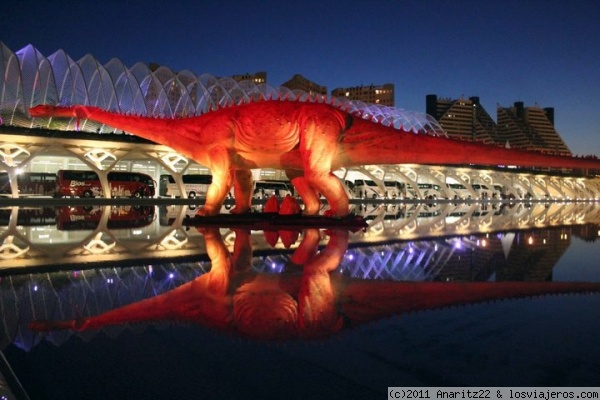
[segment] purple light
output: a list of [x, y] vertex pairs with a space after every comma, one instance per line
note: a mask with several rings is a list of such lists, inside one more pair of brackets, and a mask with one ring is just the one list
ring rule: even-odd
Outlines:
[[170, 279], [173, 279], [174, 277], [174, 273], [170, 273], [169, 276]]

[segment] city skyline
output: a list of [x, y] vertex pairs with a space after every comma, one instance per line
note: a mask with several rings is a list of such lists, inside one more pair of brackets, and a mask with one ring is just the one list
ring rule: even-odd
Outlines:
[[395, 84], [395, 107], [424, 112], [426, 94], [436, 93], [441, 97], [455, 98], [477, 96], [495, 120], [496, 106], [509, 107], [516, 101], [522, 101], [526, 106], [553, 107], [556, 111], [556, 129], [574, 154], [600, 154], [600, 115], [595, 108], [599, 101], [600, 57], [593, 49], [600, 47], [600, 28], [596, 22], [600, 16], [600, 4], [560, 1], [549, 5], [543, 1], [490, 3], [466, 1], [450, 4], [434, 1], [422, 3], [381, 1], [369, 3], [349, 2], [308, 2], [294, 4], [266, 1], [256, 4], [234, 1], [214, 3], [176, 1], [168, 4], [134, 1], [126, 4], [110, 1], [94, 4], [63, 2], [55, 5], [31, 1], [9, 1], [3, 7], [0, 40], [14, 52], [30, 44], [47, 57], [61, 48], [76, 61], [88, 53], [104, 64], [116, 57], [129, 67], [138, 62], [155, 62], [175, 70], [189, 70], [196, 74], [209, 73], [220, 76], [267, 71], [269, 83], [277, 87], [297, 73], [331, 90], [340, 87], [390, 83]]

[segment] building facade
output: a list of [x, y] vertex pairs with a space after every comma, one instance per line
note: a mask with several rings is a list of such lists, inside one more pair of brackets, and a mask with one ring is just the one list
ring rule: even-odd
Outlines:
[[358, 100], [367, 103], [375, 104], [392, 107], [395, 106], [395, 89], [394, 84], [388, 83], [386, 84], [378, 85], [358, 86], [342, 88], [337, 88], [331, 91], [331, 95], [335, 97], [346, 98], [352, 100]]
[[262, 84], [267, 83], [267, 72], [261, 71], [257, 71], [259, 72], [232, 75], [231, 78], [238, 82], [246, 81], [250, 81], [254, 83], [255, 84]]
[[572, 155], [570, 150], [554, 127], [554, 108], [542, 108], [535, 106], [525, 107], [523, 102], [516, 102], [510, 107], [498, 107], [497, 112], [498, 142], [503, 143], [513, 148], [520, 148], [528, 150], [542, 151], [567, 155]]
[[444, 129], [449, 137], [461, 140], [473, 140], [488, 143], [494, 143], [497, 136], [497, 127], [495, 122], [481, 104], [478, 97], [462, 98], [457, 99], [441, 98], [434, 94], [426, 95], [426, 113], [430, 115], [436, 119]]
[[471, 140], [521, 149], [571, 155], [570, 151], [554, 126], [554, 108], [542, 108], [535, 106], [525, 107], [523, 102], [516, 102], [510, 107], [497, 107], [497, 118], [495, 122], [481, 104], [479, 97], [459, 98], [460, 99], [440, 98], [434, 94], [426, 95], [426, 112], [437, 120], [450, 137], [461, 140]]
[[313, 95], [318, 95], [327, 96], [327, 87], [318, 84], [310, 80], [299, 74], [295, 74], [292, 78], [280, 85], [291, 90], [300, 90], [305, 92], [312, 96]]

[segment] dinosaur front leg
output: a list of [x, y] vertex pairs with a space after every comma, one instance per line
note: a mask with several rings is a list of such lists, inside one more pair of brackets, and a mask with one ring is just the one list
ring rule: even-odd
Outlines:
[[334, 121], [319, 121], [319, 125], [313, 121], [307, 121], [300, 145], [300, 149], [305, 177], [311, 186], [325, 197], [329, 205], [330, 209], [326, 214], [336, 217], [341, 217], [346, 216], [349, 212], [349, 199], [340, 181], [331, 171], [333, 158], [337, 150], [339, 134], [341, 127]]
[[230, 212], [234, 214], [242, 214], [247, 212], [251, 209], [252, 191], [252, 174], [250, 170], [241, 170], [235, 170], [234, 191], [235, 201], [236, 205]]
[[230, 152], [224, 148], [216, 148], [209, 151], [210, 167], [212, 175], [212, 181], [207, 190], [205, 205], [198, 211], [197, 215], [207, 216], [219, 214], [224, 201], [232, 186], [233, 182], [233, 170]]

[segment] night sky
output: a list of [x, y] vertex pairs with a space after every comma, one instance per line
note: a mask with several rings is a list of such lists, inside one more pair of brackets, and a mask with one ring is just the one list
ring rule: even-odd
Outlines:
[[116, 57], [130, 67], [137, 62], [155, 62], [177, 71], [188, 69], [196, 74], [209, 73], [219, 76], [266, 71], [270, 85], [278, 86], [297, 73], [331, 90], [338, 87], [391, 83], [396, 85], [396, 107], [425, 111], [425, 96], [432, 93], [451, 98], [478, 96], [489, 114], [495, 119], [497, 104], [507, 107], [521, 100], [527, 106], [554, 107], [556, 128], [572, 151], [577, 154], [600, 154], [600, 1], [580, 1], [369, 1], [212, 1], [56, 1], [3, 0], [0, 10], [0, 40], [14, 52], [32, 43], [45, 57], [62, 48], [76, 61], [89, 52], [103, 64]]

